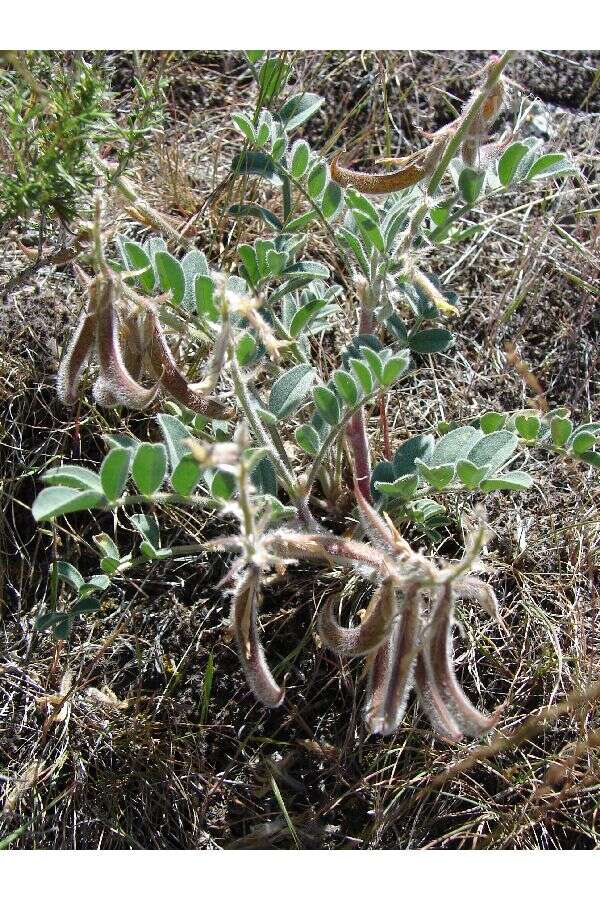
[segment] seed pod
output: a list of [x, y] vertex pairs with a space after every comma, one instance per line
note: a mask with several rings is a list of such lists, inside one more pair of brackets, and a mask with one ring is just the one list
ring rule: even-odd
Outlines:
[[157, 387], [146, 389], [133, 379], [125, 367], [119, 342], [119, 320], [115, 305], [115, 286], [112, 278], [104, 278], [95, 282], [91, 288], [95, 294], [97, 306], [98, 328], [97, 347], [101, 376], [103, 381], [102, 390], [111, 393], [118, 403], [136, 409], [143, 409], [155, 398]]
[[402, 605], [400, 617], [393, 627], [389, 640], [377, 653], [371, 669], [365, 716], [366, 721], [371, 732], [386, 735], [392, 734], [398, 727], [404, 715], [410, 692], [414, 682], [414, 672], [421, 632], [420, 598], [418, 588], [412, 585], [406, 592]]
[[422, 650], [418, 655], [415, 670], [415, 684], [420, 703], [430, 722], [437, 734], [446, 739], [453, 741], [458, 741], [462, 738], [462, 734], [448, 707], [444, 702], [436, 685], [428, 677]]
[[102, 376], [99, 376], [94, 383], [92, 393], [95, 403], [106, 408], [112, 408], [120, 405], [120, 402]]
[[370, 653], [379, 647], [388, 637], [397, 608], [395, 587], [393, 579], [387, 577], [375, 591], [361, 625], [354, 628], [345, 628], [339, 625], [334, 615], [332, 601], [328, 601], [324, 606], [319, 619], [318, 632], [323, 644], [341, 656], [357, 656]]
[[143, 326], [140, 320], [140, 314], [137, 310], [125, 318], [122, 328], [123, 359], [126, 367], [130, 375], [137, 381], [142, 375], [144, 370], [145, 340]]
[[488, 717], [479, 712], [471, 703], [462, 689], [456, 677], [454, 661], [452, 629], [453, 596], [452, 587], [450, 583], [444, 585], [433, 611], [429, 628], [429, 635], [422, 652], [429, 684], [434, 686], [461, 730], [471, 736], [478, 736], [490, 730], [497, 723], [501, 710]]
[[425, 151], [420, 155], [416, 155], [416, 161], [406, 164], [399, 169], [390, 173], [382, 174], [365, 172], [349, 169], [338, 163], [344, 151], [340, 151], [332, 158], [330, 170], [332, 179], [343, 187], [352, 187], [359, 192], [373, 195], [386, 194], [401, 190], [417, 183], [423, 179], [427, 173]]
[[96, 332], [97, 320], [93, 305], [90, 301], [87, 308], [80, 317], [74, 332], [61, 360], [57, 376], [57, 392], [60, 399], [63, 403], [70, 405], [76, 402], [78, 386], [87, 362], [93, 350]]
[[188, 409], [210, 418], [228, 419], [232, 417], [233, 412], [215, 400], [209, 398], [194, 390], [177, 367], [175, 360], [172, 354], [156, 314], [152, 311], [147, 314], [147, 339], [149, 361], [155, 377], [159, 379], [163, 389]]
[[258, 700], [269, 707], [274, 708], [282, 703], [285, 693], [277, 684], [269, 670], [258, 634], [257, 619], [257, 611], [260, 592], [260, 571], [251, 565], [242, 577], [234, 595], [231, 611], [231, 626], [237, 642], [239, 655], [242, 663], [248, 684]]
[[361, 524], [371, 539], [380, 547], [395, 550], [395, 547], [392, 535], [388, 526], [380, 515], [364, 497], [355, 478], [354, 483], [355, 496], [360, 514]]

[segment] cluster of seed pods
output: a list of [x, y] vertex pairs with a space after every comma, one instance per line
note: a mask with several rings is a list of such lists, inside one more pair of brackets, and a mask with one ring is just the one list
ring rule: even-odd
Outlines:
[[[326, 561], [334, 565], [358, 569], [377, 578], [378, 582], [361, 624], [353, 628], [342, 627], [336, 619], [332, 600], [325, 603], [319, 615], [318, 632], [322, 644], [341, 657], [366, 656], [368, 676], [365, 720], [370, 732], [388, 735], [396, 731], [402, 721], [411, 692], [415, 688], [420, 703], [436, 733], [447, 740], [457, 741], [464, 736], [476, 737], [492, 729], [500, 719], [501, 707], [489, 716], [482, 714], [468, 699], [456, 676], [452, 631], [454, 603], [457, 597], [476, 599], [489, 614], [496, 614], [496, 599], [491, 587], [475, 577], [439, 569], [429, 560], [414, 551], [365, 499], [359, 490], [354, 489], [362, 524], [373, 543], [355, 541], [324, 533], [309, 534], [281, 529], [265, 536], [271, 557], [288, 561], [302, 559]], [[284, 700], [284, 690], [276, 682], [268, 667], [259, 639], [257, 622], [260, 594], [260, 573], [258, 569], [246, 568], [234, 592], [231, 620], [241, 659], [249, 685], [258, 699], [269, 707], [277, 707]]]
[[[178, 368], [163, 331], [157, 312], [150, 304], [141, 309], [130, 310], [124, 301], [117, 277], [108, 272], [99, 274], [88, 285], [88, 302], [60, 363], [57, 379], [57, 393], [64, 403], [70, 405], [76, 402], [82, 376], [94, 356], [97, 360], [99, 372], [93, 387], [94, 400], [101, 406], [121, 405], [134, 409], [144, 409], [151, 404], [159, 392], [171, 397], [189, 410], [210, 417], [224, 419], [231, 418], [232, 412], [219, 402], [206, 396], [207, 386], [190, 384]], [[152, 387], [144, 387], [139, 380], [146, 372], [153, 381]]]

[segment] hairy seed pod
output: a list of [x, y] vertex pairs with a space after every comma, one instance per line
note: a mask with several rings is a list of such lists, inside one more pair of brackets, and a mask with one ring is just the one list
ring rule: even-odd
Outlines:
[[211, 418], [228, 419], [232, 417], [233, 412], [220, 403], [197, 392], [187, 381], [178, 369], [157, 316], [152, 310], [147, 316], [147, 341], [150, 364], [154, 374], [159, 379], [163, 389], [181, 404], [192, 411]]
[[440, 737], [457, 742], [463, 737], [462, 733], [440, 693], [435, 683], [428, 678], [427, 670], [422, 651], [418, 655], [415, 670], [415, 685], [421, 706], [435, 731]]
[[69, 343], [63, 354], [57, 374], [57, 392], [60, 399], [64, 404], [71, 405], [76, 402], [78, 386], [87, 362], [93, 350], [97, 325], [97, 319], [94, 306], [91, 302], [81, 316]]
[[358, 656], [370, 653], [379, 647], [388, 637], [397, 608], [394, 580], [388, 577], [375, 591], [361, 625], [354, 628], [345, 628], [339, 625], [334, 615], [332, 600], [326, 602], [319, 618], [318, 632], [323, 644], [340, 656]]
[[365, 718], [371, 732], [388, 735], [397, 730], [404, 715], [410, 692], [414, 682], [414, 672], [421, 632], [420, 598], [417, 586], [411, 586], [406, 592], [398, 621], [394, 624], [389, 640], [377, 653], [371, 668], [368, 688]]
[[119, 342], [120, 323], [115, 306], [115, 285], [112, 278], [104, 278], [96, 281], [92, 288], [95, 292], [97, 307], [98, 326], [97, 347], [101, 376], [107, 391], [113, 394], [118, 403], [136, 409], [143, 409], [151, 403], [157, 393], [157, 387], [146, 389], [133, 379], [125, 367]]
[[145, 338], [143, 325], [140, 319], [140, 313], [136, 310], [125, 318], [122, 325], [121, 339], [123, 348], [122, 352], [124, 363], [131, 377], [137, 381], [142, 376], [144, 369], [145, 343]]
[[314, 533], [310, 534], [288, 531], [283, 529], [270, 536], [269, 543], [273, 552], [285, 558], [320, 560], [347, 568], [363, 567], [386, 577], [393, 571], [393, 562], [389, 560], [376, 548], [364, 543], [327, 534]]
[[429, 627], [429, 634], [424, 646], [423, 657], [426, 668], [428, 681], [435, 686], [459, 727], [466, 734], [476, 737], [490, 730], [497, 722], [500, 715], [500, 710], [488, 717], [479, 712], [470, 702], [457, 680], [454, 663], [452, 628], [453, 596], [452, 585], [449, 583], [443, 586], [433, 611]]
[[365, 498], [355, 477], [354, 482], [354, 489], [362, 526], [371, 539], [378, 546], [383, 549], [396, 549], [391, 531], [387, 524], [381, 516]]
[[113, 408], [120, 405], [120, 402], [102, 376], [99, 376], [94, 383], [92, 391], [92, 395], [95, 403], [100, 406], [106, 408]]
[[461, 597], [465, 597], [476, 600], [484, 611], [493, 619], [499, 620], [498, 600], [492, 587], [479, 579], [472, 576], [464, 576], [454, 580], [453, 585], [455, 595]]
[[260, 573], [256, 567], [250, 566], [243, 575], [233, 598], [231, 612], [231, 626], [236, 639], [239, 654], [249, 686], [258, 700], [270, 708], [275, 708], [282, 703], [285, 693], [275, 681], [267, 665], [263, 649], [258, 636], [257, 615], [260, 592]]
[[345, 151], [341, 151], [334, 156], [331, 162], [330, 170], [332, 179], [343, 187], [351, 187], [362, 193], [378, 195], [387, 194], [398, 191], [415, 184], [422, 180], [426, 174], [426, 170], [424, 166], [425, 153], [414, 162], [406, 165], [395, 171], [383, 174], [362, 172], [346, 168], [339, 164], [339, 160]]

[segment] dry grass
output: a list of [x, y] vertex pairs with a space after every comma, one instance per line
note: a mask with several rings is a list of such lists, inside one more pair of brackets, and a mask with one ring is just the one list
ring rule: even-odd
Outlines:
[[[414, 703], [394, 738], [368, 737], [360, 720], [363, 682], [361, 666], [342, 662], [317, 647], [311, 627], [323, 598], [341, 594], [354, 611], [363, 606], [367, 585], [334, 572], [301, 567], [269, 588], [262, 617], [267, 649], [279, 679], [288, 676], [285, 706], [269, 712], [252, 701], [227, 633], [228, 599], [213, 588], [226, 568], [223, 558], [156, 565], [115, 582], [99, 614], [76, 627], [68, 646], [32, 632], [33, 620], [47, 593], [47, 565], [58, 554], [91, 574], [96, 566], [91, 537], [112, 527], [111, 517], [74, 516], [37, 530], [27, 509], [37, 489], [36, 474], [59, 457], [96, 464], [101, 452], [100, 432], [118, 427], [118, 418], [82, 403], [78, 422], [72, 423], [53, 395], [54, 349], [80, 302], [68, 271], [39, 270], [33, 284], [13, 294], [1, 307], [2, 479], [0, 637], [0, 799], [4, 791], [0, 846], [62, 848], [289, 848], [589, 848], [598, 847], [599, 717], [595, 703], [576, 696], [552, 718], [523, 730], [524, 723], [600, 680], [597, 477], [580, 466], [534, 453], [528, 465], [541, 487], [526, 494], [485, 499], [492, 535], [485, 562], [502, 604], [503, 628], [466, 607], [460, 609], [462, 678], [481, 709], [508, 703], [498, 736], [519, 738], [515, 746], [491, 736], [486, 757], [475, 742], [454, 746], [434, 739]], [[455, 350], [420, 371], [416, 390], [404, 388], [387, 404], [393, 443], [439, 420], [465, 417], [490, 408], [521, 409], [532, 395], [503, 349], [509, 339], [539, 379], [551, 406], [569, 406], [576, 421], [587, 414], [598, 420], [598, 191], [599, 55], [558, 53], [524, 54], [509, 73], [516, 82], [549, 103], [549, 115], [536, 123], [556, 148], [567, 148], [586, 174], [586, 182], [549, 183], [518, 198], [518, 212], [505, 200], [489, 204], [477, 218], [485, 227], [473, 240], [435, 255], [434, 266], [459, 292], [466, 308]], [[401, 151], [400, 130], [409, 143], [453, 116], [484, 53], [294, 53], [299, 88], [326, 94], [326, 104], [309, 131], [315, 146], [324, 146], [342, 130], [347, 146], [360, 146], [366, 158]], [[169, 129], [139, 169], [145, 197], [182, 225], [224, 178], [237, 141], [229, 119], [232, 109], [252, 105], [256, 96], [238, 55], [170, 55], [161, 60], [171, 80]], [[233, 259], [235, 243], [252, 235], [230, 224], [223, 195], [191, 224], [195, 240], [211, 259]], [[214, 535], [223, 523], [172, 510], [164, 521], [165, 536], [174, 542]], [[22, 262], [6, 236], [1, 266], [8, 279]], [[344, 274], [322, 235], [314, 234], [312, 250]], [[340, 345], [353, 318], [350, 298], [334, 335]], [[137, 435], [154, 432], [151, 419], [138, 414], [128, 422]], [[461, 535], [449, 532], [435, 553], [456, 554]], [[370, 419], [375, 456], [381, 458], [379, 419]], [[116, 70], [124, 92], [131, 73], [124, 58]], [[331, 362], [335, 346], [327, 339], [321, 346], [324, 363]], [[441, 785], [434, 780], [457, 766]]]

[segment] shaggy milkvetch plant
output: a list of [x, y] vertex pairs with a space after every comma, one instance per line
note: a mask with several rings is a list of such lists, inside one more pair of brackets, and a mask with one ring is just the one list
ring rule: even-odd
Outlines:
[[[220, 551], [234, 556], [220, 587], [231, 597], [231, 628], [250, 689], [269, 708], [285, 702], [285, 688], [272, 673], [261, 643], [258, 620], [264, 583], [274, 574], [292, 579], [299, 560], [358, 574], [373, 585], [368, 608], [357, 627], [343, 627], [331, 602], [324, 602], [318, 617], [319, 640], [334, 654], [366, 659], [368, 676], [364, 720], [372, 733], [391, 734], [398, 728], [413, 688], [437, 735], [453, 741], [486, 733], [500, 720], [502, 708], [486, 713], [473, 707], [458, 681], [454, 664], [453, 615], [457, 599], [476, 602], [491, 616], [499, 615], [495, 593], [477, 574], [486, 533], [481, 502], [486, 493], [530, 490], [534, 482], [526, 467], [528, 451], [534, 447], [598, 467], [600, 455], [594, 448], [600, 423], [572, 423], [567, 409], [485, 410], [468, 422], [445, 422], [412, 436], [379, 460], [373, 455], [364, 412], [398, 389], [414, 391], [414, 371], [420, 357], [451, 351], [461, 311], [460, 299], [435, 273], [435, 250], [469, 238], [469, 212], [493, 195], [514, 196], [518, 186], [575, 172], [565, 155], [545, 152], [539, 140], [519, 137], [528, 110], [523, 106], [507, 134], [493, 134], [508, 97], [504, 73], [514, 53], [491, 59], [480, 73], [480, 85], [455, 121], [430, 137], [427, 148], [393, 163], [393, 172], [361, 172], [342, 164], [340, 153], [329, 162], [295, 133], [323, 104], [316, 94], [295, 94], [277, 106], [290, 72], [254, 51], [248, 58], [261, 90], [255, 117], [237, 112], [232, 120], [245, 142], [232, 161], [229, 180], [244, 187], [253, 178], [267, 189], [229, 207], [231, 219], [254, 219], [262, 227], [261, 238], [239, 245], [236, 275], [192, 245], [178, 253], [178, 234], [152, 213], [145, 216], [158, 232], [143, 243], [117, 236], [112, 256], [107, 243], [101, 192], [95, 196], [92, 255], [75, 273], [88, 298], [79, 323], [63, 352], [57, 388], [63, 403], [75, 405], [91, 374], [93, 399], [99, 406], [157, 410], [158, 440], [153, 443], [118, 433], [104, 435], [108, 451], [98, 471], [67, 464], [48, 469], [32, 512], [41, 524], [84, 509], [126, 514], [140, 536], [135, 549], [125, 555], [106, 532], [96, 536], [101, 573], [86, 581], [72, 565], [61, 560], [52, 568], [53, 598], [60, 578], [77, 594], [70, 607], [51, 606], [36, 622], [66, 640], [76, 617], [99, 610], [99, 594], [136, 567]], [[310, 233], [318, 228], [347, 270], [356, 305], [355, 333], [330, 370], [322, 367], [316, 341], [336, 327], [343, 290], [326, 264], [305, 255]], [[160, 529], [160, 509], [174, 504], [223, 517], [223, 535], [205, 543], [164, 545]], [[474, 500], [476, 512], [459, 562], [442, 561], [412, 547], [408, 535], [436, 541], [444, 527]]]

